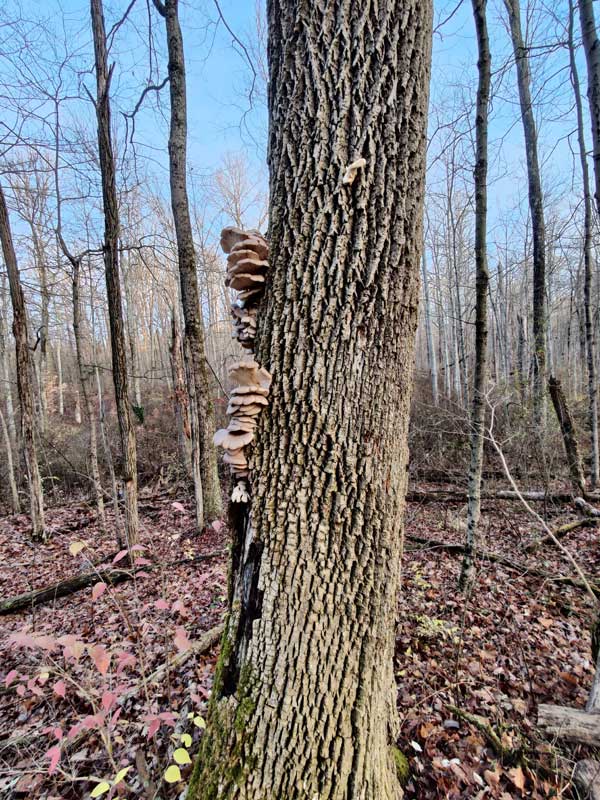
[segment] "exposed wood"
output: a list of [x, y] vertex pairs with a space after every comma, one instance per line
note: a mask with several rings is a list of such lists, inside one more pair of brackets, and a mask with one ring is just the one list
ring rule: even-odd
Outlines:
[[579, 709], [547, 704], [541, 704], [538, 709], [538, 717], [537, 724], [549, 735], [586, 745], [600, 746], [600, 713], [589, 713]]
[[573, 779], [576, 785], [584, 797], [588, 798], [588, 800], [600, 800], [600, 762], [590, 759], [585, 759], [578, 762], [573, 773]]

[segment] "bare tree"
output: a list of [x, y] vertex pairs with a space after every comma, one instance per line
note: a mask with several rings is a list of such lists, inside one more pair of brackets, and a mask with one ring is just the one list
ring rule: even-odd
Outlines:
[[28, 330], [25, 303], [20, 281], [18, 267], [4, 193], [0, 185], [0, 239], [8, 275], [13, 314], [13, 331], [16, 349], [17, 383], [21, 416], [21, 432], [23, 444], [30, 501], [30, 515], [33, 539], [45, 541], [46, 535], [44, 519], [43, 490], [37, 455], [34, 428], [34, 411], [33, 392], [31, 382], [31, 361], [28, 340]]
[[128, 383], [126, 345], [121, 294], [119, 260], [119, 220], [114, 159], [111, 132], [110, 97], [110, 86], [113, 68], [108, 66], [108, 59], [102, 0], [91, 0], [91, 12], [94, 46], [97, 92], [95, 104], [98, 133], [98, 146], [101, 172], [105, 230], [103, 249], [110, 326], [113, 378], [121, 442], [125, 511], [125, 526], [127, 543], [130, 548], [138, 542], [137, 468], [136, 438], [131, 414]]
[[190, 407], [192, 427], [192, 459], [196, 504], [196, 518], [198, 529], [202, 529], [205, 517], [211, 519], [220, 515], [222, 507], [215, 452], [212, 442], [214, 431], [214, 412], [206, 362], [204, 334], [196, 269], [196, 257], [190, 215], [186, 175], [187, 133], [187, 107], [185, 65], [182, 34], [178, 16], [178, 0], [154, 0], [154, 5], [165, 20], [169, 58], [168, 64], [171, 108], [169, 151], [171, 202], [177, 241], [180, 283], [185, 326], [184, 354], [189, 355], [189, 377], [190, 397], [195, 398]]
[[464, 590], [472, 579], [474, 553], [481, 508], [481, 489], [485, 412], [485, 392], [487, 376], [487, 353], [488, 341], [487, 318], [487, 302], [489, 286], [489, 274], [487, 260], [487, 182], [488, 160], [488, 113], [490, 97], [491, 59], [486, 14], [486, 0], [472, 0], [472, 4], [478, 45], [478, 83], [476, 113], [475, 197], [476, 320], [475, 325], [475, 365], [473, 383], [473, 396], [471, 416], [471, 450], [468, 483], [468, 503], [467, 532], [464, 555], [459, 583]]

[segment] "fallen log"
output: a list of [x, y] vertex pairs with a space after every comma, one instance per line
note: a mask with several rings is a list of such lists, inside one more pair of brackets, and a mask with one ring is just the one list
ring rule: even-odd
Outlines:
[[598, 521], [590, 517], [585, 518], [567, 523], [556, 529], [550, 534], [545, 535], [539, 539], [532, 541], [524, 547], [525, 552], [531, 552], [542, 546], [553, 543], [554, 539], [561, 539], [569, 533], [581, 527], [594, 527], [598, 525]]
[[[551, 493], [531, 491], [522, 492], [521, 496], [512, 490], [499, 490], [495, 492], [481, 491], [481, 500], [497, 500], [518, 501], [522, 498], [530, 502], [568, 503], [573, 501], [573, 495], [569, 493]], [[466, 491], [462, 491], [450, 489], [435, 489], [433, 490], [412, 490], [407, 493], [406, 500], [410, 502], [438, 502], [442, 501], [455, 502], [467, 502], [468, 497]]]
[[[587, 587], [581, 579], [562, 575], [554, 575], [534, 567], [489, 551], [477, 549], [477, 558], [500, 564], [525, 574], [529, 574], [544, 580], [587, 590]], [[445, 543], [412, 534], [405, 534], [406, 539], [424, 544], [433, 549], [438, 549], [453, 553], [464, 553], [465, 546], [457, 543]], [[588, 580], [589, 585], [595, 595], [600, 598], [600, 586]]]
[[573, 742], [595, 746], [600, 746], [600, 712], [590, 713], [579, 709], [547, 704], [541, 704], [538, 709], [538, 726], [548, 734]]
[[583, 797], [587, 797], [590, 800], [600, 800], [600, 763], [591, 759], [585, 759], [578, 762], [573, 773], [573, 780]]
[[61, 581], [51, 586], [18, 595], [0, 602], [0, 615], [10, 614], [28, 608], [32, 608], [47, 602], [51, 602], [59, 598], [64, 597], [100, 582], [106, 583], [113, 586], [133, 578], [136, 573], [170, 566], [199, 562], [223, 555], [227, 551], [222, 550], [196, 556], [192, 558], [166, 564], [158, 564], [136, 569], [112, 569], [96, 570]]
[[[600, 518], [600, 510], [593, 506], [582, 497], [578, 497], [574, 499], [574, 505], [590, 518]], [[600, 498], [595, 498], [596, 500], [600, 500]], [[592, 497], [589, 494], [588, 497]]]

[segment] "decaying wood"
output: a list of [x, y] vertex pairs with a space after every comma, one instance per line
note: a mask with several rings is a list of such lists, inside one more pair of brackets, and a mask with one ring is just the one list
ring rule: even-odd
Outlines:
[[540, 538], [530, 543], [524, 548], [527, 553], [537, 549], [543, 545], [553, 545], [553, 539], [561, 539], [572, 531], [582, 527], [595, 527], [598, 523], [594, 518], [586, 517], [586, 518], [573, 521], [565, 524], [554, 530], [551, 534], [547, 534]]
[[600, 800], [600, 762], [590, 759], [585, 759], [578, 762], [573, 773], [573, 780], [582, 795], [590, 800]]
[[541, 704], [538, 709], [538, 726], [545, 730], [547, 734], [578, 743], [596, 746], [600, 746], [600, 712], [590, 713], [579, 709], [547, 704]]
[[600, 510], [591, 505], [588, 501], [581, 497], [578, 497], [573, 500], [575, 506], [588, 516], [592, 518], [600, 518]]
[[[406, 498], [408, 502], [466, 502], [468, 498], [465, 491], [449, 489], [415, 490], [408, 491]], [[530, 502], [564, 503], [573, 502], [573, 495], [568, 493], [549, 493], [542, 491], [526, 491], [521, 493], [522, 498]], [[509, 501], [520, 500], [519, 495], [511, 490], [499, 490], [497, 491], [481, 491], [481, 499], [490, 500], [504, 500]]]
[[[109, 569], [89, 572], [59, 582], [51, 586], [25, 593], [19, 595], [0, 602], [0, 615], [10, 614], [27, 608], [31, 608], [77, 592], [98, 582], [103, 582], [113, 585], [132, 579], [139, 569]], [[171, 563], [154, 565], [143, 567], [143, 571], [190, 563], [195, 563], [224, 555], [226, 551], [220, 550], [213, 552], [199, 555], [192, 558]]]

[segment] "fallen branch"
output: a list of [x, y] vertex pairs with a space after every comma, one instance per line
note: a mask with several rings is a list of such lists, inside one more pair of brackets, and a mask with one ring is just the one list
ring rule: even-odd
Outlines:
[[32, 608], [47, 602], [51, 602], [59, 598], [67, 596], [99, 582], [103, 582], [113, 586], [119, 583], [132, 579], [137, 572], [157, 569], [161, 567], [195, 563], [223, 555], [227, 551], [221, 550], [166, 564], [159, 564], [132, 570], [122, 569], [113, 569], [97, 570], [79, 575], [59, 582], [51, 586], [18, 595], [0, 602], [0, 615], [10, 614], [28, 608]]
[[[600, 585], [590, 584], [589, 580], [582, 581], [581, 579], [562, 575], [553, 575], [538, 568], [530, 566], [489, 551], [477, 550], [478, 558], [490, 561], [520, 572], [530, 574], [541, 579], [592, 591], [595, 596], [600, 598]], [[458, 543], [445, 543], [412, 534], [405, 534], [406, 539], [424, 544], [431, 548], [440, 549], [455, 554], [464, 553], [465, 546]]]
[[[573, 501], [573, 495], [569, 493], [551, 493], [532, 491], [519, 493], [511, 490], [500, 490], [495, 492], [481, 491], [481, 500], [503, 500], [518, 501], [521, 497], [531, 502], [568, 503]], [[407, 493], [406, 500], [410, 502], [438, 502], [442, 501], [453, 502], [466, 502], [468, 498], [467, 492], [449, 489], [437, 489], [433, 490], [412, 490]]]
[[538, 726], [551, 735], [573, 742], [595, 746], [600, 746], [600, 713], [590, 713], [583, 710], [547, 704], [541, 704], [538, 709]]
[[573, 773], [573, 780], [583, 797], [587, 797], [590, 800], [600, 800], [600, 763], [591, 759], [585, 759], [578, 762]]
[[546, 534], [541, 538], [531, 542], [524, 548], [526, 552], [530, 552], [549, 543], [553, 543], [553, 539], [561, 539], [569, 533], [581, 527], [595, 527], [598, 523], [596, 520], [590, 517], [585, 518], [567, 523], [553, 531], [552, 535]]
[[483, 733], [497, 754], [502, 759], [513, 759], [514, 755], [511, 750], [503, 746], [500, 738], [488, 722], [478, 716], [462, 710], [454, 705], [445, 706], [456, 716], [475, 726], [479, 731]]
[[582, 497], [578, 497], [574, 499], [574, 505], [578, 508], [585, 514], [589, 517], [594, 518], [600, 518], [600, 510], [599, 510], [593, 506]]
[[[182, 666], [193, 656], [203, 655], [211, 649], [220, 641], [225, 625], [221, 623], [206, 632], [185, 651], [176, 655], [169, 659], [148, 676], [142, 682], [138, 683], [122, 695], [119, 699], [119, 704], [121, 708], [126, 702], [134, 697], [142, 690], [144, 685], [159, 682], [167, 672]], [[0, 743], [0, 752], [28, 745], [44, 737], [40, 727], [33, 732], [12, 737]], [[61, 742], [61, 750], [66, 751], [81, 743], [94, 729], [84, 730], [71, 739], [64, 738]]]

